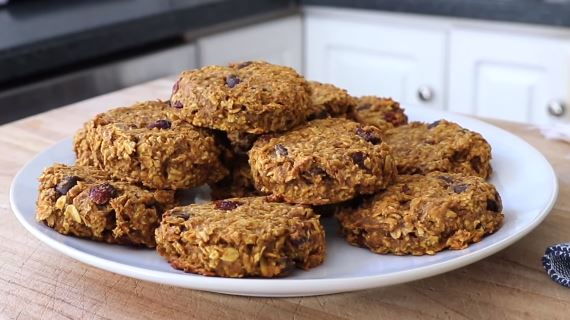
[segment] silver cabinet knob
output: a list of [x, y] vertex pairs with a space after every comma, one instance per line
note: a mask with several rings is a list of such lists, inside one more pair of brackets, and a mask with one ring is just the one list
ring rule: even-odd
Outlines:
[[564, 102], [555, 100], [556, 101], [552, 101], [547, 105], [547, 109], [550, 115], [557, 117], [562, 117], [565, 113], [567, 108], [565, 103]]
[[424, 102], [428, 102], [434, 99], [434, 93], [433, 91], [430, 87], [426, 86], [422, 86], [418, 89], [417, 94], [419, 99]]

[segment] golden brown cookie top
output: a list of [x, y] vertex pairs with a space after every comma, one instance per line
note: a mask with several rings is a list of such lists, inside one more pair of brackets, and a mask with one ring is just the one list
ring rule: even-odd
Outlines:
[[409, 174], [424, 173], [435, 171], [462, 173], [469, 175], [476, 175], [487, 179], [492, 172], [490, 164], [491, 156], [491, 146], [480, 134], [466, 129], [455, 123], [444, 120], [439, 120], [430, 124], [415, 122], [386, 131], [384, 137], [385, 141], [392, 146], [393, 153], [397, 163], [399, 174]]
[[312, 101], [311, 111], [309, 115], [309, 120], [331, 117], [336, 117], [345, 115], [353, 109], [356, 104], [355, 99], [349, 95], [347, 91], [331, 84], [316, 82], [318, 81], [309, 81], [309, 86], [311, 90], [311, 103]]
[[393, 127], [397, 127], [406, 124], [409, 120], [398, 102], [390, 98], [384, 98], [373, 96], [364, 96], [356, 99], [356, 105], [353, 109], [351, 115], [354, 120], [360, 123], [368, 125], [373, 125], [383, 130], [389, 129]]
[[198, 126], [228, 131], [237, 131], [253, 133], [262, 133], [286, 130], [304, 121], [310, 104], [310, 92], [306, 81], [292, 68], [275, 65], [261, 61], [234, 63], [227, 66], [209, 66], [198, 69], [183, 72], [174, 86], [171, 99], [172, 105], [177, 110], [176, 115]]

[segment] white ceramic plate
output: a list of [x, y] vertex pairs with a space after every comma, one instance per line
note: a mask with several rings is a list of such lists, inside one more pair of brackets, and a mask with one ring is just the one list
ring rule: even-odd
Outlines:
[[494, 173], [491, 180], [497, 187], [503, 199], [505, 218], [504, 226], [496, 233], [463, 250], [442, 252], [432, 256], [397, 256], [373, 254], [367, 250], [350, 246], [336, 234], [337, 226], [334, 219], [326, 219], [325, 225], [327, 237], [327, 258], [323, 265], [308, 271], [297, 270], [289, 277], [278, 279], [235, 279], [208, 277], [184, 273], [173, 269], [153, 250], [137, 249], [115, 245], [108, 245], [61, 235], [34, 220], [37, 195], [37, 178], [43, 169], [55, 162], [72, 163], [74, 159], [70, 139], [64, 140], [41, 153], [24, 167], [13, 180], [10, 192], [12, 209], [19, 220], [29, 232], [51, 247], [73, 258], [102, 269], [140, 279], [164, 284], [223, 293], [254, 296], [302, 296], [326, 294], [385, 286], [402, 283], [443, 273], [475, 262], [501, 250], [518, 240], [537, 226], [548, 214], [557, 198], [558, 188], [556, 176], [551, 166], [539, 152], [517, 137], [505, 131], [485, 123], [465, 117], [434, 110], [407, 108], [411, 120], [433, 121], [442, 118], [457, 122], [465, 127], [483, 134], [493, 147], [493, 163]]

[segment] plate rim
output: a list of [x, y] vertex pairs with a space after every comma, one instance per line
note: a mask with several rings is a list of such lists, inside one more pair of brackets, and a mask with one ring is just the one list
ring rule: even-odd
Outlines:
[[[379, 275], [350, 277], [346, 278], [300, 279], [283, 278], [277, 279], [201, 277], [189, 277], [183, 273], [177, 274], [134, 266], [92, 255], [53, 239], [46, 235], [35, 226], [27, 222], [23, 214], [16, 205], [14, 191], [18, 180], [28, 166], [55, 146], [70, 140], [71, 136], [60, 140], [38, 153], [32, 158], [19, 170], [11, 181], [9, 198], [12, 211], [24, 228], [42, 242], [57, 251], [81, 262], [104, 270], [141, 280], [187, 288], [235, 295], [273, 297], [289, 297], [310, 296], [353, 291], [400, 284], [429, 277], [460, 268], [485, 258], [498, 252], [513, 244], [532, 231], [548, 216], [555, 204], [559, 193], [559, 183], [555, 170], [543, 154], [523, 139], [508, 131], [496, 126], [477, 119], [440, 110], [436, 110], [443, 114], [452, 114], [455, 122], [475, 122], [479, 125], [490, 127], [508, 135], [536, 154], [547, 165], [549, 180], [553, 187], [553, 191], [545, 207], [541, 209], [530, 223], [523, 227], [520, 231], [509, 236], [482, 249], [456, 257], [449, 261], [443, 261], [416, 268]], [[247, 286], [242, 285], [247, 282]]]

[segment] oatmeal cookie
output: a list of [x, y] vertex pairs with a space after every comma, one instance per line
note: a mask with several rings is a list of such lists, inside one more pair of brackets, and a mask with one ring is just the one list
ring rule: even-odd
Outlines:
[[331, 117], [344, 117], [355, 107], [356, 103], [355, 99], [347, 93], [347, 91], [339, 88], [331, 84], [322, 83], [314, 81], [310, 81], [309, 86], [311, 90], [311, 110], [308, 117], [309, 120], [319, 119]]
[[77, 164], [97, 167], [106, 171], [114, 178], [133, 183], [139, 183], [149, 188], [164, 189], [173, 189], [190, 188], [222, 179], [228, 172], [221, 163], [219, 150], [214, 137], [207, 129], [197, 128], [183, 121], [171, 121], [167, 116], [168, 102], [148, 101], [128, 107], [117, 108], [98, 115], [86, 124], [75, 136], [74, 149], [77, 156]]
[[382, 98], [374, 96], [365, 96], [357, 99], [356, 106], [352, 110], [350, 118], [360, 123], [367, 125], [373, 125], [384, 131], [391, 128], [407, 124], [408, 120], [403, 108], [401, 108], [399, 103], [389, 98]]
[[183, 72], [174, 86], [171, 98], [174, 115], [188, 121], [197, 126], [227, 131], [247, 132], [257, 134], [286, 130], [303, 122], [308, 112], [310, 104], [310, 90], [304, 78], [291, 68], [270, 64], [266, 62], [256, 61], [222, 66], [208, 66], [200, 69]]
[[394, 157], [400, 174], [423, 174], [433, 171], [460, 173], [488, 178], [493, 171], [490, 164], [491, 156], [491, 146], [480, 134], [463, 128], [455, 123], [444, 120], [440, 120], [429, 124], [415, 122], [386, 131], [384, 139], [392, 148]]
[[445, 249], [463, 249], [472, 243], [479, 242], [485, 235], [495, 233], [501, 226], [504, 218], [501, 199], [494, 186], [479, 177], [437, 172], [433, 172], [426, 175], [407, 175], [399, 176], [396, 183], [383, 192], [362, 201], [354, 207], [345, 207], [336, 215], [340, 223], [342, 232], [349, 243], [353, 245], [365, 247], [376, 253], [392, 253], [398, 255], [412, 254], [413, 255], [434, 254]]
[[363, 126], [350, 120], [334, 118], [312, 121], [292, 131], [279, 135], [262, 137], [257, 140], [249, 154], [249, 159], [256, 188], [261, 191], [284, 197], [286, 202], [316, 205], [330, 204], [348, 200], [360, 194], [371, 194], [385, 188], [396, 178], [396, 168], [389, 146], [381, 141], [381, 131], [373, 126]]
[[45, 170], [39, 178], [40, 184], [37, 205], [36, 219], [62, 234], [75, 236], [110, 243], [138, 245], [149, 247], [155, 247], [154, 231], [158, 227], [161, 215], [165, 209], [171, 209], [175, 204], [174, 191], [155, 190], [151, 191], [132, 184], [110, 180], [106, 173], [95, 168], [78, 166], [69, 166], [61, 164], [56, 164]]
[[248, 198], [235, 198], [175, 208], [165, 213], [160, 226], [156, 231], [157, 248], [159, 253], [167, 259], [173, 267], [188, 272], [211, 276], [234, 277], [273, 277], [286, 275], [293, 267], [308, 269], [318, 266], [323, 262], [325, 255], [325, 234], [318, 217], [309, 207], [273, 202], [269, 197], [250, 197]]
[[215, 183], [210, 183], [211, 193], [211, 198], [215, 200], [230, 198], [263, 195], [261, 191], [256, 190], [251, 172], [251, 169], [248, 160], [247, 154], [243, 155], [234, 155], [229, 165], [230, 173], [223, 179]]

